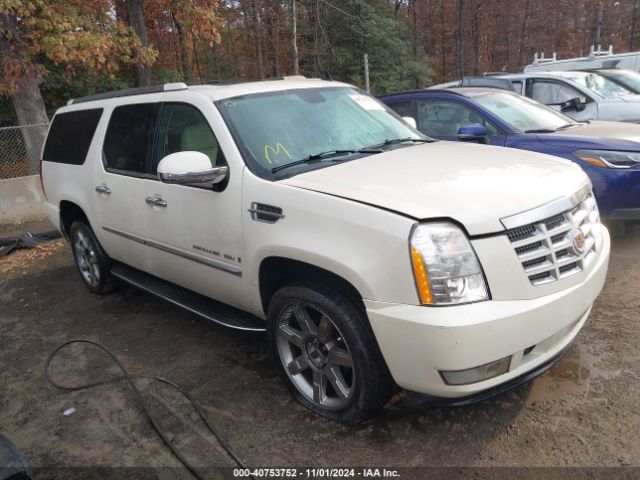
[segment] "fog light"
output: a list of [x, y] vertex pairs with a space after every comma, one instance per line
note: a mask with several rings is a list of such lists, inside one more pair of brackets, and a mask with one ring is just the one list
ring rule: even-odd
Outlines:
[[511, 356], [509, 356], [493, 362], [469, 369], [454, 371], [441, 371], [440, 373], [444, 381], [449, 385], [463, 385], [470, 384], [493, 378], [504, 373], [508, 372], [511, 358]]

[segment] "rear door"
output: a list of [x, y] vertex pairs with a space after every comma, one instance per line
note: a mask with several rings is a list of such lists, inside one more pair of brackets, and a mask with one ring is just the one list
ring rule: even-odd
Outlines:
[[100, 242], [111, 257], [134, 267], [150, 273], [156, 273], [149, 253], [149, 248], [144, 244], [146, 227], [148, 220], [148, 207], [145, 203], [145, 183], [150, 178], [149, 170], [152, 159], [154, 132], [160, 109], [160, 103], [139, 103], [115, 107], [112, 113], [106, 131], [102, 154], [102, 162], [97, 162], [93, 188], [95, 192], [97, 209], [100, 225]]

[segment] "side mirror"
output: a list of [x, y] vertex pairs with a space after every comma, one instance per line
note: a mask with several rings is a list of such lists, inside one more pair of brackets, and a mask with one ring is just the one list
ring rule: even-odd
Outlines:
[[561, 112], [574, 111], [578, 112], [583, 111], [586, 107], [585, 103], [579, 97], [575, 97], [566, 101], [561, 104], [560, 108]]
[[159, 179], [165, 183], [199, 187], [211, 187], [216, 184], [221, 182], [228, 176], [228, 166], [222, 166], [216, 167], [211, 165], [211, 161], [209, 157], [201, 152], [193, 151], [181, 151], [165, 156], [160, 162], [157, 169]]
[[458, 131], [457, 138], [461, 141], [474, 141], [487, 144], [489, 143], [489, 136], [488, 131], [485, 126], [475, 123], [476, 124], [471, 124], [460, 127]]
[[416, 119], [410, 116], [403, 116], [402, 118], [404, 121], [415, 129], [417, 129], [417, 124]]

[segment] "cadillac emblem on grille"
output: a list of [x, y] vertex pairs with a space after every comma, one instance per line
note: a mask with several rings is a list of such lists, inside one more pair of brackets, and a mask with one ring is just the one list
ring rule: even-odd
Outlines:
[[572, 243], [573, 247], [577, 254], [581, 254], [584, 253], [586, 245], [586, 238], [583, 232], [579, 229], [575, 229], [572, 233]]
[[585, 186], [568, 200], [557, 202], [557, 208], [563, 210], [553, 215], [546, 206], [538, 221], [531, 210], [506, 219], [507, 236], [531, 284], [540, 285], [562, 279], [586, 270], [595, 259], [602, 239], [599, 216], [597, 206], [589, 187]]

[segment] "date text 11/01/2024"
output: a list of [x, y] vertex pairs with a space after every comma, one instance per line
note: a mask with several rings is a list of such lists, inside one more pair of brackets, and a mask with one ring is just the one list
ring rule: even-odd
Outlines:
[[359, 469], [347, 468], [309, 468], [305, 469], [287, 468], [283, 469], [271, 468], [259, 469], [234, 469], [233, 474], [234, 478], [246, 478], [250, 477], [263, 478], [355, 478], [359, 477], [364, 478], [400, 478], [398, 470], [382, 468], [363, 468]]

